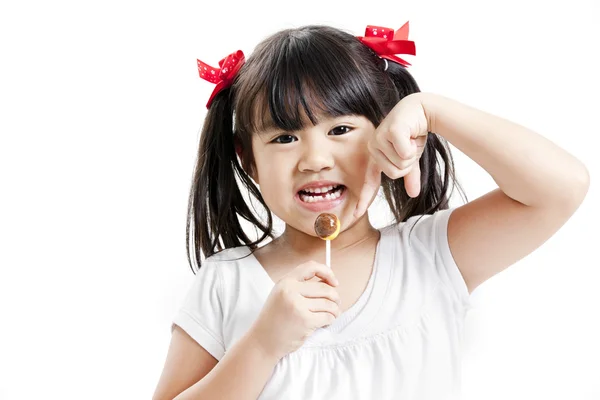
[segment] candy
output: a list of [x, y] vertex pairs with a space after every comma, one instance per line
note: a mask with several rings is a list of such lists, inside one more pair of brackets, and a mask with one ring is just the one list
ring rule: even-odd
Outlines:
[[340, 230], [340, 222], [336, 215], [328, 213], [321, 213], [316, 219], [314, 225], [314, 229], [317, 236], [326, 241], [326, 265], [331, 269], [331, 240], [335, 239], [338, 235]]
[[339, 233], [340, 229], [340, 222], [336, 215], [328, 213], [321, 213], [316, 219], [314, 224], [314, 228], [315, 232], [321, 239], [328, 240], [332, 240], [336, 238]]

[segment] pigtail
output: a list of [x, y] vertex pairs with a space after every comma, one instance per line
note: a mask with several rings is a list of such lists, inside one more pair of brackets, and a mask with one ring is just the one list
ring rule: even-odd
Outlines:
[[[252, 213], [243, 197], [235, 177], [237, 176], [250, 193], [264, 205], [259, 191], [246, 174], [238, 162], [234, 143], [232, 102], [229, 88], [220, 92], [214, 99], [207, 113], [201, 133], [199, 148], [188, 203], [186, 231], [186, 248], [190, 268], [194, 271], [192, 260], [194, 257], [199, 270], [202, 256], [208, 257], [224, 249], [246, 245], [253, 249], [267, 237], [273, 237], [271, 232], [272, 220], [271, 214], [267, 212], [267, 226]], [[258, 240], [252, 241], [246, 234], [241, 225], [238, 215], [253, 224], [263, 234]], [[190, 242], [193, 242], [193, 255], [190, 250]]]
[[[430, 131], [422, 156], [419, 163], [421, 171], [421, 185], [420, 194], [415, 198], [409, 197], [405, 189], [403, 178], [394, 180], [382, 174], [382, 185], [384, 195], [395, 217], [397, 222], [403, 222], [414, 216], [426, 214], [432, 214], [439, 210], [448, 209], [450, 199], [454, 189], [457, 188], [462, 197], [466, 202], [466, 195], [456, 178], [453, 158], [447, 142], [444, 138]], [[388, 62], [389, 66], [387, 72], [394, 84], [400, 100], [411, 93], [421, 92], [418, 85], [406, 68], [394, 62]]]

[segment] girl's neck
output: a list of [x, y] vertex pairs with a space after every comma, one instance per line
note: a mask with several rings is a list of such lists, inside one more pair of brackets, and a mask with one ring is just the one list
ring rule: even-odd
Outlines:
[[[339, 234], [335, 239], [331, 241], [331, 248], [336, 251], [345, 250], [349, 250], [355, 247], [359, 247], [365, 242], [375, 238], [378, 240], [380, 234], [378, 230], [372, 226], [368, 218], [367, 214], [348, 228]], [[285, 230], [282, 235], [275, 239], [277, 246], [284, 247], [286, 251], [305, 256], [316, 252], [320, 253], [324, 251], [324, 241], [317, 237], [309, 235], [286, 224]]]

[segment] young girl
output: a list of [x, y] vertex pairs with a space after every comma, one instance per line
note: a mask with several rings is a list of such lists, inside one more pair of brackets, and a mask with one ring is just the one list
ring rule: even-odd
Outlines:
[[[263, 41], [246, 61], [241, 50], [225, 58], [216, 69], [199, 61], [200, 76], [216, 84], [203, 128], [189, 206], [194, 252], [199, 270], [181, 310], [174, 319], [171, 344], [154, 399], [444, 399], [458, 397], [460, 386], [460, 344], [470, 293], [482, 283], [539, 247], [571, 217], [587, 194], [589, 174], [582, 163], [541, 136], [521, 126], [444, 97], [420, 91], [399, 54], [415, 54], [406, 24], [398, 31], [370, 26], [361, 38], [330, 27], [313, 26], [281, 31]], [[487, 170], [499, 188], [458, 208], [449, 209], [449, 199], [455, 182], [452, 159], [446, 140]], [[331, 241], [332, 269], [324, 265], [326, 243], [314, 233], [314, 221], [321, 212], [335, 213], [342, 225], [338, 237]], [[378, 230], [371, 225], [366, 211], [381, 187], [396, 222]], [[266, 223], [244, 197], [246, 189], [266, 209]], [[274, 238], [272, 212], [286, 224], [284, 233]], [[240, 220], [249, 221], [260, 233], [254, 241], [244, 231]]]

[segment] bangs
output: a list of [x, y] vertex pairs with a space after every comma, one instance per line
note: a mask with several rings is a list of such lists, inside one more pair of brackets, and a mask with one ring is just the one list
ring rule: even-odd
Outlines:
[[272, 129], [280, 129], [286, 131], [300, 130], [309, 124], [316, 125], [321, 117], [335, 117], [345, 115], [363, 115], [377, 126], [384, 114], [378, 104], [376, 81], [370, 74], [377, 73], [376, 60], [372, 63], [373, 67], [369, 68], [359, 63], [348, 48], [354, 46], [357, 51], [365, 51], [353, 36], [334, 32], [328, 32], [324, 28], [307, 27], [300, 30], [292, 31], [288, 30], [264, 42], [247, 61], [237, 83], [236, 98], [236, 131], [250, 134]]

